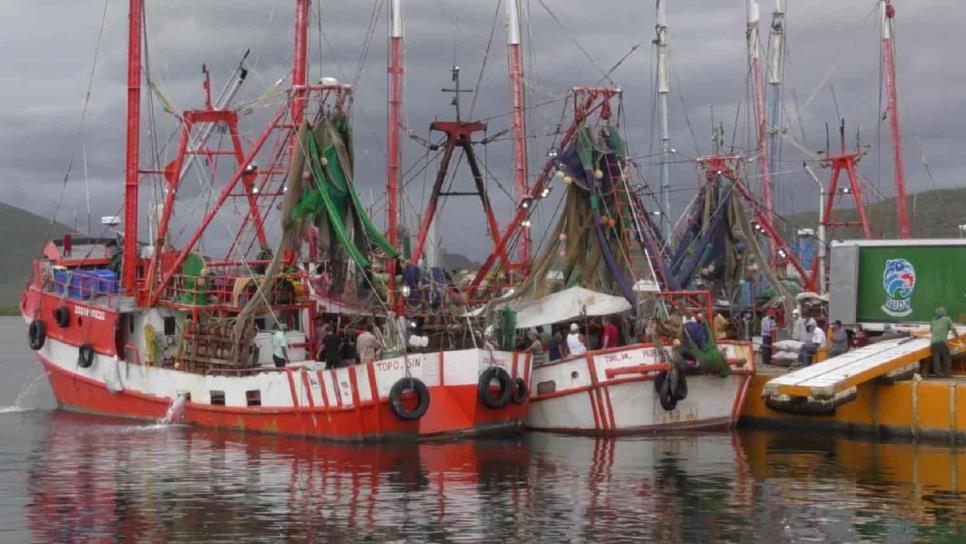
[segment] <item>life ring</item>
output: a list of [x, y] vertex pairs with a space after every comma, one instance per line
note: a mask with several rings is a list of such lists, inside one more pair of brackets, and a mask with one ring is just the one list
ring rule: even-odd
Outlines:
[[90, 344], [86, 343], [79, 346], [78, 359], [78, 366], [81, 368], [88, 368], [92, 366], [94, 359], [95, 352]]
[[57, 325], [62, 328], [66, 328], [70, 323], [70, 312], [66, 306], [60, 306], [54, 310], [53, 314], [54, 320]]
[[[497, 410], [506, 407], [510, 401], [513, 390], [513, 385], [512, 380], [508, 372], [502, 368], [497, 366], [491, 366], [484, 371], [480, 376], [478, 384], [478, 396], [483, 405], [491, 409]], [[496, 396], [490, 384], [494, 379], [498, 381], [498, 387]]]
[[[414, 378], [402, 378], [395, 383], [392, 387], [389, 394], [390, 407], [394, 414], [401, 419], [409, 421], [421, 418], [429, 408], [430, 396], [428, 388], [421, 380]], [[415, 408], [411, 409], [407, 408], [403, 401], [403, 394], [407, 392], [411, 392], [416, 395], [418, 400]]]
[[44, 322], [40, 320], [33, 320], [30, 324], [28, 330], [28, 343], [31, 349], [38, 350], [44, 345], [46, 338], [46, 326]]
[[519, 377], [513, 380], [511, 399], [512, 402], [519, 405], [525, 403], [529, 395], [527, 383], [523, 379]]

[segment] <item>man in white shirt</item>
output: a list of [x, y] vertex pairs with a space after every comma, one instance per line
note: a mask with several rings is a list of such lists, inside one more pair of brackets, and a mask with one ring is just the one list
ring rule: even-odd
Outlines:
[[769, 309], [761, 322], [761, 329], [762, 343], [761, 348], [762, 362], [765, 364], [771, 364], [772, 354], [772, 345], [774, 338], [776, 323], [774, 317], [775, 313], [774, 309]]
[[793, 309], [793, 315], [795, 319], [793, 328], [792, 339], [799, 342], [807, 342], [806, 320], [801, 315], [800, 309]]
[[815, 324], [810, 321], [807, 325], [807, 336], [808, 340], [801, 348], [799, 355], [799, 363], [802, 365], [811, 365], [818, 350], [826, 344], [827, 340], [826, 336], [823, 330]]
[[281, 324], [274, 334], [272, 336], [273, 358], [274, 363], [277, 368], [282, 368], [287, 364], [288, 360], [287, 350], [288, 346], [287, 340], [285, 335], [286, 325]]

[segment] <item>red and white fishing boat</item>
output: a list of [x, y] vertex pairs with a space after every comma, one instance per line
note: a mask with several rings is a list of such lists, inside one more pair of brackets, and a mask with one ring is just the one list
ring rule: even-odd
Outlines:
[[[239, 133], [240, 110], [227, 107], [247, 73], [242, 66], [214, 102], [207, 78], [205, 107], [179, 115], [180, 142], [174, 159], [166, 165], [142, 165], [140, 148], [143, 0], [130, 0], [126, 171], [123, 219], [105, 220], [106, 228], [123, 221], [123, 236], [83, 238], [69, 235], [48, 244], [22, 296], [19, 308], [29, 325], [29, 342], [44, 367], [59, 406], [66, 410], [138, 419], [168, 418], [199, 425], [341, 440], [380, 440], [418, 436], [420, 418], [430, 403], [429, 392], [419, 379], [420, 365], [409, 364], [403, 356], [363, 365], [327, 370], [312, 357], [318, 342], [313, 327], [316, 305], [306, 294], [309, 277], [297, 267], [305, 221], [290, 210], [303, 205], [307, 194], [332, 176], [324, 158], [332, 147], [323, 147], [321, 160], [310, 135], [325, 126], [329, 115], [342, 115], [352, 88], [329, 81], [311, 85], [307, 80], [309, 0], [296, 1], [294, 61], [290, 89], [257, 138], [246, 148]], [[172, 224], [177, 194], [197, 158], [203, 158], [212, 173], [210, 199], [196, 228], [182, 241]], [[249, 208], [226, 255], [216, 258], [197, 252], [198, 242], [231, 201], [238, 199]], [[149, 244], [139, 243], [139, 185], [153, 177], [163, 188], [163, 201], [144, 223], [152, 224]], [[283, 239], [271, 253], [264, 224], [281, 200]], [[217, 127], [228, 136], [229, 149], [209, 145], [207, 136]], [[286, 348], [287, 365], [278, 369], [273, 362], [273, 341]], [[228, 181], [214, 182], [227, 171]]]

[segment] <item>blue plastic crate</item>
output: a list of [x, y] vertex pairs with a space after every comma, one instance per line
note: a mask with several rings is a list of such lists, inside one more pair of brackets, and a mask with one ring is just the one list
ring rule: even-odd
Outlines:
[[97, 269], [90, 272], [97, 278], [97, 284], [96, 288], [99, 295], [110, 295], [119, 293], [119, 287], [118, 276], [114, 271], [107, 269]]
[[94, 294], [97, 289], [98, 281], [98, 277], [88, 270], [76, 270], [71, 274], [69, 296], [76, 299], [88, 299]]

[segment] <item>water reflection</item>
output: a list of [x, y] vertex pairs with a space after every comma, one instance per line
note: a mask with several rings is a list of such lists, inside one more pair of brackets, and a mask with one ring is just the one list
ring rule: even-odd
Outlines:
[[29, 461], [27, 516], [33, 539], [38, 542], [145, 541], [190, 542], [205, 540], [241, 542], [486, 540], [491, 541], [804, 541], [909, 540], [966, 537], [966, 511], [961, 494], [966, 487], [966, 455], [947, 448], [753, 433], [610, 440], [534, 434], [518, 440], [376, 446], [348, 446], [260, 435], [245, 435], [167, 426], [141, 427], [55, 412], [44, 421], [46, 434]]

